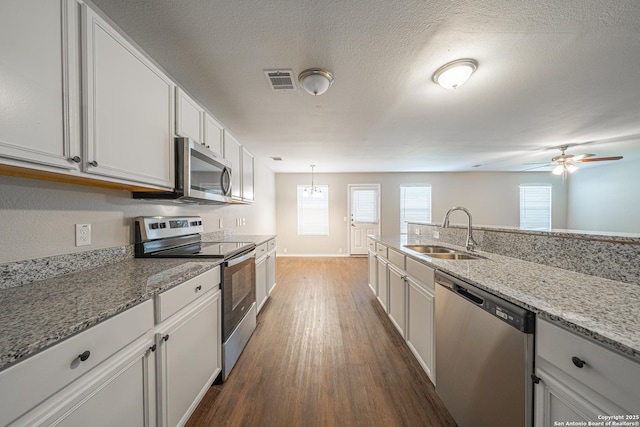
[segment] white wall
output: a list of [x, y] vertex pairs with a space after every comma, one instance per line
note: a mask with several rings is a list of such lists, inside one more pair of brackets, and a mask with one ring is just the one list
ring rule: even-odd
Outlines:
[[640, 168], [636, 162], [625, 159], [620, 161], [592, 168], [582, 168], [569, 178], [569, 191], [568, 196], [569, 204], [567, 226], [572, 229], [618, 232], [640, 233], [640, 222], [638, 212], [640, 212]]
[[[566, 228], [566, 187], [559, 178], [547, 172], [533, 173], [500, 173], [478, 172], [474, 173], [367, 173], [315, 174], [315, 184], [329, 185], [330, 235], [326, 237], [297, 237], [297, 211], [296, 186], [310, 184], [310, 174], [276, 174], [278, 252], [283, 254], [285, 247], [288, 254], [315, 254], [338, 255], [341, 247], [348, 254], [349, 223], [344, 221], [344, 216], [349, 217], [347, 184], [381, 184], [381, 234], [398, 234], [400, 227], [399, 201], [401, 184], [430, 184], [432, 188], [432, 221], [440, 222], [448, 209], [454, 206], [464, 206], [470, 210], [476, 225], [519, 226], [519, 183], [551, 183], [553, 187], [553, 228]], [[466, 215], [456, 212], [451, 216], [451, 223], [466, 223]]]
[[[251, 205], [207, 205], [203, 206], [171, 205], [133, 200], [130, 192], [0, 176], [0, 263], [124, 245], [133, 243], [132, 219], [137, 216], [166, 215], [202, 215], [206, 233], [218, 231], [219, 218], [223, 218], [223, 228], [237, 234], [276, 234], [275, 209], [275, 174], [256, 159], [255, 164], [255, 202]], [[92, 246], [75, 247], [75, 223], [90, 223], [92, 227]], [[237, 228], [235, 219], [246, 217], [246, 226]]]

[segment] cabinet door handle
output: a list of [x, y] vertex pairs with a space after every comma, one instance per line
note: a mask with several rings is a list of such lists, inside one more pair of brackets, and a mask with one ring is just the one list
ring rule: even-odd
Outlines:
[[77, 357], [82, 362], [86, 361], [90, 356], [90, 351], [86, 350], [88, 351], [85, 351]]
[[539, 377], [532, 373], [531, 376], [532, 381], [534, 384], [538, 384], [542, 381], [541, 380]]
[[162, 337], [162, 340], [166, 342], [166, 340], [167, 342], [169, 338], [169, 334], [166, 334], [166, 335]]
[[195, 289], [195, 291], [196, 293], [200, 291], [201, 289], [202, 291], [202, 285], [198, 285]]
[[88, 162], [89, 165], [95, 167], [99, 166], [98, 165], [98, 162], [94, 160], [95, 161]]
[[81, 162], [81, 158], [79, 156], [75, 156], [69, 159], [69, 160], [75, 163], [79, 163]]
[[156, 352], [155, 351], [157, 347], [155, 343], [154, 345], [153, 345], [148, 349], [152, 352]]
[[578, 368], [583, 368], [587, 363], [576, 356], [575, 355], [572, 359], [573, 364]]

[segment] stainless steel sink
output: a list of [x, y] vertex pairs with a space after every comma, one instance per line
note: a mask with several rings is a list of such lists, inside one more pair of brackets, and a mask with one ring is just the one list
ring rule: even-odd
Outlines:
[[429, 245], [404, 245], [404, 248], [426, 255], [433, 258], [452, 260], [465, 260], [484, 259], [484, 257], [478, 255], [461, 252], [446, 247]]
[[454, 260], [467, 260], [484, 259], [484, 257], [476, 255], [471, 255], [466, 253], [456, 252], [451, 253], [438, 253], [428, 254], [428, 256], [435, 258], [441, 259]]
[[413, 251], [417, 252], [431, 255], [432, 254], [450, 254], [455, 252], [455, 250], [448, 248], [440, 246], [424, 245], [405, 245], [404, 247]]

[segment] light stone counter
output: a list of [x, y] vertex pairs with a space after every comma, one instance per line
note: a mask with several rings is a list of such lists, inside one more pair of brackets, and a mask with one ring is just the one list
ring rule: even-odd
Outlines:
[[393, 236], [371, 236], [374, 240], [403, 253], [436, 269], [450, 274], [534, 312], [539, 316], [558, 322], [579, 333], [587, 336], [640, 362], [640, 288], [637, 284], [615, 281], [481, 251], [475, 252], [487, 259], [467, 260], [446, 260], [433, 258], [402, 248], [408, 244], [423, 244], [443, 246], [463, 251], [464, 248], [417, 235], [397, 235]]
[[217, 260], [192, 262], [184, 259], [130, 259], [105, 266], [0, 290], [0, 370], [88, 328], [148, 299], [161, 292], [213, 268], [221, 262]]

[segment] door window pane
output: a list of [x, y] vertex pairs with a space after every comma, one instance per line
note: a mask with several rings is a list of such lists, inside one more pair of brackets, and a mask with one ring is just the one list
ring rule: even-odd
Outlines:
[[378, 191], [373, 189], [354, 189], [352, 195], [352, 216], [354, 222], [363, 223], [378, 223]]

